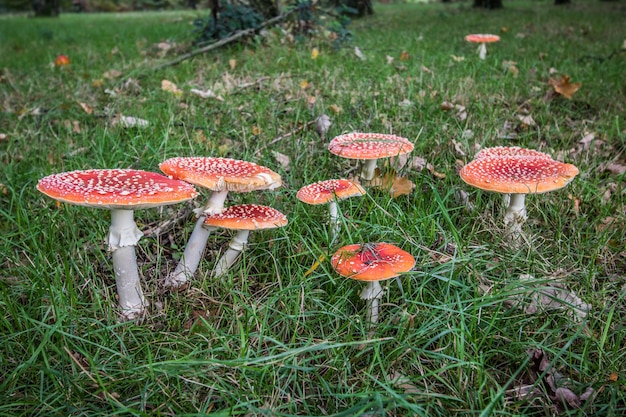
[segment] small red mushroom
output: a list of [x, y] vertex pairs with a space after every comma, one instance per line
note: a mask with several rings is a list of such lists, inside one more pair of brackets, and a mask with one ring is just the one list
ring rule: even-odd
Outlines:
[[486, 57], [487, 50], [486, 47], [486, 43], [491, 43], [500, 41], [500, 37], [498, 35], [488, 34], [472, 34], [465, 36], [465, 40], [472, 43], [479, 43], [479, 58], [483, 61]]
[[57, 67], [62, 67], [70, 65], [70, 59], [67, 55], [61, 54], [56, 57], [54, 61], [54, 65]]
[[367, 285], [360, 294], [361, 298], [368, 301], [367, 320], [374, 325], [378, 320], [379, 312], [379, 300], [382, 296], [382, 287], [379, 282], [385, 280], [396, 277], [411, 270], [415, 264], [415, 260], [412, 255], [394, 245], [387, 243], [370, 243], [366, 244], [354, 244], [342, 247], [335, 253], [331, 259], [332, 266], [339, 275], [361, 281], [366, 281]]
[[371, 181], [374, 177], [377, 159], [401, 155], [411, 152], [415, 147], [408, 139], [394, 135], [389, 134], [371, 133], [350, 133], [335, 137], [331, 141], [328, 148], [330, 152], [338, 156], [351, 159], [365, 160], [361, 173], [361, 178], [366, 181]]
[[173, 204], [194, 198], [197, 194], [193, 186], [184, 182], [166, 177], [157, 173], [139, 170], [121, 169], [91, 169], [93, 170], [67, 172], [50, 175], [39, 180], [36, 188], [44, 194], [61, 202], [94, 208], [109, 209], [111, 213], [111, 224], [108, 237], [109, 249], [112, 253], [113, 265], [121, 314], [124, 319], [133, 319], [142, 315], [146, 304], [141, 287], [136, 259], [135, 246], [143, 234], [137, 227], [133, 217], [134, 210]]
[[504, 219], [508, 235], [515, 238], [521, 236], [521, 225], [527, 218], [525, 203], [526, 194], [544, 193], [565, 187], [579, 172], [578, 168], [573, 165], [553, 160], [549, 155], [539, 152], [520, 148], [513, 153], [501, 152], [502, 148], [494, 152], [487, 150], [462, 168], [459, 173], [462, 179], [468, 184], [487, 191], [492, 191], [511, 195]]
[[288, 221], [286, 216], [277, 210], [267, 206], [250, 204], [230, 206], [220, 213], [209, 215], [205, 219], [204, 224], [214, 228], [221, 228], [233, 230], [237, 230], [237, 234], [233, 238], [229, 244], [229, 248], [217, 262], [214, 268], [213, 274], [216, 278], [222, 276], [232, 265], [247, 243], [250, 231], [264, 229], [283, 227], [287, 225]]
[[296, 197], [301, 201], [307, 204], [315, 205], [324, 204], [329, 204], [329, 209], [332, 238], [333, 239], [337, 236], [340, 226], [337, 201], [351, 197], [364, 195], [366, 192], [360, 185], [352, 181], [345, 179], [329, 179], [331, 180], [320, 181], [303, 187], [297, 192]]

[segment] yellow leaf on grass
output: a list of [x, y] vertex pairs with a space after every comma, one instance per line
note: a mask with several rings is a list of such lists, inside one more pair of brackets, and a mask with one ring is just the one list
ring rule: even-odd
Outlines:
[[335, 114], [339, 114], [342, 113], [343, 110], [342, 107], [335, 104], [333, 104], [329, 106], [330, 110]]
[[310, 84], [307, 80], [302, 80], [300, 84], [301, 89], [304, 89], [302, 90], [309, 88]]
[[314, 272], [326, 258], [325, 255], [320, 255], [318, 258], [306, 272], [305, 271], [304, 277], [306, 277]]
[[319, 54], [320, 53], [318, 48], [313, 48], [311, 52], [311, 59], [313, 59], [314, 60], [318, 58]]
[[231, 70], [234, 70], [236, 68], [237, 64], [236, 60], [234, 59], [229, 59], [229, 66]]
[[263, 132], [261, 128], [255, 125], [253, 125], [252, 128], [252, 134], [256, 136], [260, 135]]
[[405, 61], [409, 59], [410, 57], [409, 53], [407, 51], [403, 50], [400, 55], [399, 59], [401, 60], [399, 61]]
[[405, 177], [398, 177], [396, 171], [392, 169], [388, 170], [381, 176], [380, 171], [376, 169], [374, 178], [370, 181], [369, 185], [374, 188], [377, 188], [383, 190], [388, 190], [393, 198], [397, 198], [403, 195], [409, 195], [413, 190], [415, 186], [414, 183]]
[[553, 86], [554, 91], [568, 99], [572, 99], [573, 94], [582, 86], [582, 83], [570, 83], [570, 77], [567, 75], [562, 75], [560, 79], [556, 79], [551, 77], [549, 80], [549, 84]]
[[87, 104], [83, 102], [79, 102], [80, 107], [88, 114], [92, 114], [93, 112], [93, 108]]
[[178, 96], [182, 95], [183, 93], [175, 84], [168, 80], [162, 80], [161, 85], [162, 90], [166, 91]]

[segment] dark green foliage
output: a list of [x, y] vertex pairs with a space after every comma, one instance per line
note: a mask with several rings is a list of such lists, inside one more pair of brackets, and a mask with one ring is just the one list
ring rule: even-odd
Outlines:
[[258, 28], [264, 20], [263, 16], [250, 7], [242, 5], [227, 4], [220, 11], [216, 19], [213, 14], [207, 19], [197, 19], [194, 23], [196, 30], [199, 34], [195, 42], [197, 44], [205, 43], [225, 38], [233, 34], [238, 31]]

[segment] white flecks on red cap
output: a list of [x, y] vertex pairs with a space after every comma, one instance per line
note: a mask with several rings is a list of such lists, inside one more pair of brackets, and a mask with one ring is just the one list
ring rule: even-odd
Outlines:
[[280, 175], [267, 168], [251, 162], [227, 158], [215, 157], [175, 157], [167, 160], [159, 165], [160, 169], [169, 176], [215, 191], [229, 191], [244, 192], [263, 189], [271, 189], [279, 187], [282, 183]]
[[163, 175], [147, 171], [124, 169], [91, 169], [93, 170], [74, 171], [55, 174], [42, 178], [37, 185], [38, 190], [50, 197], [63, 202], [84, 206], [113, 209], [131, 209], [155, 207], [179, 202], [194, 198], [197, 194], [193, 186], [185, 182], [169, 178]]
[[552, 159], [551, 155], [546, 153], [535, 150], [524, 148], [517, 146], [512, 146], [508, 147], [504, 146], [496, 146], [498, 147], [485, 148], [481, 150], [475, 155], [474, 159], [477, 159], [485, 157], [503, 157], [507, 156], [516, 157], [538, 157], [543, 158]]
[[204, 224], [208, 226], [218, 227], [236, 230], [250, 230], [274, 228], [286, 226], [288, 222], [287, 217], [279, 211], [271, 207], [261, 205], [249, 204], [243, 204], [228, 207], [220, 213], [207, 216], [205, 220]]
[[497, 42], [501, 39], [498, 35], [490, 34], [472, 34], [465, 36], [465, 40], [469, 42], [480, 43], [486, 43]]
[[410, 271], [415, 264], [415, 260], [412, 255], [394, 245], [387, 243], [371, 243], [367, 244], [354, 244], [342, 247], [335, 253], [331, 259], [331, 263], [336, 272], [343, 276], [358, 280], [367, 281], [376, 281], [383, 280], [395, 277], [402, 273]]
[[364, 160], [369, 159], [375, 159], [389, 157], [409, 153], [414, 149], [414, 145], [406, 138], [388, 134], [372, 133], [350, 133], [335, 137], [331, 141], [328, 148], [330, 152], [336, 155], [347, 158]]
[[459, 174], [465, 182], [480, 189], [505, 193], [515, 193], [519, 194], [540, 193], [551, 191], [564, 187], [579, 173], [578, 169], [573, 165], [564, 163], [543, 157], [516, 157], [506, 156], [504, 157], [485, 157], [474, 160], [462, 168]]
[[340, 200], [354, 196], [360, 196], [365, 194], [366, 192], [361, 186], [353, 181], [345, 179], [331, 179], [329, 180], [321, 181], [302, 187], [296, 195], [299, 200], [308, 204], [312, 204], [314, 205], [328, 203], [336, 198]]

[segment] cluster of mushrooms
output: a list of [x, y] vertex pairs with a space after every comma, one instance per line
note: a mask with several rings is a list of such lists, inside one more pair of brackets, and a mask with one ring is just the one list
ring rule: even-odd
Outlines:
[[[196, 186], [212, 190], [211, 198], [196, 211], [198, 218], [179, 262], [174, 270], [165, 277], [162, 283], [165, 287], [178, 288], [188, 285], [200, 264], [210, 233], [218, 227], [237, 231], [226, 251], [216, 262], [212, 274], [219, 278], [230, 268], [246, 245], [250, 231], [287, 226], [288, 221], [285, 215], [273, 208], [256, 204], [244, 204], [225, 207], [228, 192], [248, 192], [277, 189], [282, 183], [280, 175], [269, 169], [251, 162], [219, 157], [175, 157], [162, 162], [158, 167], [165, 175], [149, 171], [126, 169], [96, 169], [58, 173], [40, 179], [36, 188], [44, 194], [64, 203], [111, 210], [111, 222], [108, 238], [116, 284], [121, 319], [130, 320], [143, 316], [147, 305], [141, 286], [135, 251], [135, 247], [142, 235], [134, 221], [134, 210], [174, 204], [197, 198]], [[461, 179], [472, 186], [509, 195], [504, 222], [511, 236], [521, 235], [521, 226], [527, 216], [524, 202], [525, 194], [541, 193], [564, 187], [579, 173], [575, 166], [555, 161], [549, 154], [517, 147], [496, 147], [481, 150], [460, 172]], [[416, 262], [411, 254], [388, 242], [350, 244], [337, 250], [331, 258], [331, 263], [337, 274], [367, 283], [360, 296], [368, 302], [367, 321], [373, 325], [378, 321], [379, 301], [383, 292], [380, 281], [396, 277], [411, 270]], [[373, 133], [352, 133], [334, 137], [328, 148], [334, 155], [363, 161], [360, 178], [366, 184], [374, 178], [377, 159], [401, 155], [412, 151], [414, 146], [408, 139], [393, 135]], [[365, 195], [366, 191], [358, 182], [346, 179], [330, 179], [302, 187], [297, 193], [297, 199], [308, 204], [329, 204], [331, 237], [334, 242], [341, 225], [336, 201], [349, 197]]]

